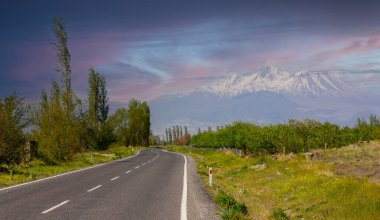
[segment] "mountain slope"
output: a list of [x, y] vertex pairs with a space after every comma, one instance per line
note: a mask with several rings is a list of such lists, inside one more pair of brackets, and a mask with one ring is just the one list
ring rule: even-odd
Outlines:
[[251, 74], [244, 74], [233, 73], [210, 84], [179, 94], [161, 97], [150, 102], [152, 117], [152, 127], [155, 132], [162, 132], [165, 128], [177, 124], [186, 125], [194, 132], [198, 127], [205, 128], [209, 126], [223, 125], [237, 120], [248, 121], [261, 124], [284, 122], [291, 118], [301, 119], [311, 118], [323, 121], [327, 120], [333, 122], [341, 124], [353, 124], [358, 116], [366, 116], [372, 113], [380, 115], [380, 106], [375, 100], [379, 100], [377, 96], [371, 96], [355, 88], [348, 83], [333, 76], [326, 72], [303, 71], [292, 73], [273, 67], [263, 67]]
[[337, 96], [351, 96], [359, 94], [357, 90], [347, 83], [325, 72], [318, 72], [302, 71], [294, 73], [290, 73], [281, 69], [273, 67], [264, 67], [249, 75], [240, 75], [236, 73], [231, 74], [225, 78], [200, 88], [201, 91], [212, 93], [222, 96], [234, 96], [246, 93], [249, 93], [261, 91], [265, 91], [289, 94], [294, 95], [301, 95], [328, 96], [332, 97]]

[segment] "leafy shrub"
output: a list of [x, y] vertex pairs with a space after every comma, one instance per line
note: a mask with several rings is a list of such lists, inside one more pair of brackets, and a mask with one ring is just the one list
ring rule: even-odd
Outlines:
[[244, 216], [248, 214], [247, 206], [243, 203], [238, 203], [235, 198], [234, 198], [230, 195], [229, 195], [222, 192], [216, 196], [215, 201], [223, 210], [221, 214], [222, 219], [225, 220], [236, 219], [240, 219], [244, 218]]
[[288, 220], [289, 218], [285, 213], [283, 209], [279, 208], [279, 209], [274, 210], [271, 216], [273, 218], [277, 220]]

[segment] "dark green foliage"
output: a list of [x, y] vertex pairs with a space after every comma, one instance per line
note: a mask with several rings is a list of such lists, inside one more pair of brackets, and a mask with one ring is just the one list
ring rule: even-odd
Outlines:
[[150, 110], [148, 104], [145, 102], [141, 102], [137, 100], [133, 99], [129, 102], [127, 113], [128, 123], [127, 121], [128, 131], [127, 145], [135, 146], [139, 145], [142, 146], [148, 146], [149, 142], [150, 132]]
[[100, 124], [98, 129], [97, 130], [93, 130], [95, 131], [93, 135], [90, 143], [92, 148], [98, 150], [106, 150], [110, 144], [112, 144], [116, 139], [115, 135], [114, 134], [114, 130], [111, 124], [106, 122], [101, 124]]
[[364, 118], [359, 118], [357, 123], [353, 128], [347, 127], [343, 127], [327, 122], [323, 123], [313, 120], [307, 119], [303, 121], [293, 120], [289, 120], [288, 123], [264, 126], [260, 126], [245, 122], [236, 122], [215, 131], [208, 130], [194, 135], [191, 140], [191, 144], [201, 147], [234, 148], [240, 149], [243, 153], [264, 154], [271, 154], [281, 152], [306, 152], [312, 149], [328, 147], [329, 148], [340, 147], [360, 141], [367, 141], [372, 140], [376, 137], [380, 137], [380, 125], [379, 121], [375, 116], [371, 115], [369, 124]]
[[215, 201], [223, 210], [221, 214], [222, 219], [225, 220], [238, 219], [242, 219], [245, 215], [249, 214], [246, 205], [243, 203], [238, 203], [235, 198], [234, 198], [230, 195], [229, 195], [222, 192], [216, 196]]
[[23, 152], [23, 148], [26, 142], [26, 138], [25, 134], [23, 130], [28, 125], [28, 121], [26, 119], [26, 111], [21, 99], [16, 96], [11, 96], [4, 99], [0, 99], [0, 164], [16, 164], [20, 162], [22, 157]]
[[128, 136], [128, 113], [126, 108], [120, 108], [116, 110], [114, 114], [109, 117], [108, 122], [111, 126], [113, 128], [114, 134], [116, 141], [118, 144], [128, 146], [129, 137]]
[[274, 210], [271, 216], [273, 219], [278, 220], [288, 220], [289, 218], [285, 213], [283, 209], [279, 208], [279, 209]]
[[108, 116], [109, 109], [107, 93], [105, 76], [97, 72], [91, 67], [89, 70], [89, 83], [88, 81], [89, 87], [88, 97], [89, 107], [89, 112], [90, 120], [92, 120], [96, 123], [98, 122], [103, 123], [107, 120]]
[[99, 73], [98, 73], [91, 67], [89, 70], [89, 78], [88, 82], [89, 86], [88, 95], [88, 101], [89, 105], [88, 114], [88, 122], [89, 128], [88, 132], [90, 141], [90, 146], [95, 149], [102, 150], [107, 149], [110, 144], [115, 141], [115, 137], [113, 131], [112, 123], [107, 123], [109, 109], [105, 76]]

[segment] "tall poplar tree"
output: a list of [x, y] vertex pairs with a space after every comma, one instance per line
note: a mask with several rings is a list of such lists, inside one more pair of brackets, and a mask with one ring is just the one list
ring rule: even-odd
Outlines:
[[46, 160], [53, 162], [70, 159], [73, 154], [83, 149], [85, 144], [83, 140], [84, 133], [84, 127], [81, 120], [80, 107], [80, 100], [76, 98], [71, 88], [71, 78], [70, 55], [67, 44], [68, 36], [66, 31], [66, 27], [61, 19], [53, 19], [53, 31], [56, 37], [56, 42], [52, 44], [56, 52], [56, 71], [61, 75], [61, 84], [52, 79], [51, 87], [50, 98], [45, 91], [41, 91], [41, 100], [39, 108], [36, 110], [33, 121], [36, 127], [33, 133], [35, 138], [38, 142], [39, 146], [39, 150]]
[[88, 82], [89, 86], [88, 93], [88, 101], [89, 107], [88, 111], [90, 128], [92, 131], [90, 134], [90, 144], [93, 148], [102, 150], [107, 148], [115, 139], [112, 126], [107, 123], [108, 113], [109, 109], [105, 76], [95, 71], [92, 66], [89, 70], [89, 78]]
[[61, 74], [62, 92], [63, 92], [62, 96], [63, 102], [68, 111], [72, 111], [74, 107], [72, 90], [71, 87], [71, 65], [70, 67], [71, 56], [69, 52], [67, 43], [68, 39], [68, 35], [66, 31], [66, 27], [62, 19], [53, 18], [53, 31], [56, 37], [56, 42], [52, 44], [56, 52], [56, 71]]
[[88, 81], [89, 87], [88, 95], [89, 109], [89, 114], [90, 120], [94, 121], [95, 122], [103, 123], [107, 120], [108, 116], [109, 108], [107, 93], [105, 76], [97, 72], [91, 67], [89, 70], [89, 83]]

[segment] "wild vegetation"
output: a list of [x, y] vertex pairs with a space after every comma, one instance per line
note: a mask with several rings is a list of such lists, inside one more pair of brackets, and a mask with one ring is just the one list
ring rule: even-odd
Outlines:
[[[361, 143], [340, 148], [312, 150], [312, 154], [319, 155], [312, 160], [306, 158], [302, 153], [294, 154], [277, 153], [275, 159], [269, 155], [259, 155], [247, 157], [240, 156], [228, 149], [214, 149], [172, 146], [166, 147], [170, 150], [191, 155], [196, 161], [199, 176], [214, 199], [219, 205], [221, 209], [219, 214], [224, 219], [364, 219], [380, 219], [380, 213], [380, 150], [380, 142], [375, 141], [370, 143]], [[208, 168], [213, 167], [213, 188], [208, 185]]]
[[11, 96], [2, 100], [0, 97], [0, 164], [10, 164], [19, 163], [22, 158], [23, 146], [26, 141], [26, 136], [24, 130], [28, 124], [26, 116], [26, 110], [22, 103], [22, 100], [16, 96]]
[[282, 124], [270, 125], [265, 126], [257, 125], [246, 122], [236, 122], [216, 130], [201, 131], [191, 137], [191, 144], [198, 147], [219, 148], [235, 148], [240, 150], [245, 154], [271, 154], [281, 152], [285, 153], [288, 152], [306, 152], [312, 149], [325, 148], [334, 148], [348, 145], [354, 143], [364, 141], [368, 141], [380, 138], [380, 121], [376, 116], [371, 115], [368, 122], [363, 118], [358, 118], [356, 125], [352, 128], [347, 126], [343, 127], [328, 122], [322, 123], [318, 121], [309, 119], [302, 121], [294, 120], [290, 120], [286, 123]]
[[64, 161], [58, 162], [55, 164], [51, 164], [40, 158], [35, 158], [31, 161], [27, 163], [23, 163], [9, 167], [9, 172], [0, 172], [0, 187], [13, 185], [19, 183], [36, 180], [50, 176], [82, 168], [100, 163], [104, 163], [109, 162], [113, 160], [124, 158], [136, 154], [138, 150], [145, 148], [140, 147], [131, 147], [127, 148], [123, 146], [113, 146], [106, 150], [98, 151], [90, 151], [86, 152], [78, 153], [73, 156], [71, 160]]
[[[3, 177], [9, 174], [14, 175], [16, 170], [35, 165], [40, 166], [56, 165], [60, 167], [64, 164], [76, 164], [85, 154], [96, 155], [89, 151], [115, 151], [109, 146], [148, 146], [150, 138], [150, 110], [147, 103], [132, 99], [129, 103], [128, 108], [118, 108], [113, 115], [109, 115], [109, 106], [105, 76], [90, 66], [88, 77], [88, 95], [87, 100], [82, 100], [76, 96], [71, 84], [72, 72], [70, 63], [71, 57], [68, 47], [68, 36], [64, 22], [60, 19], [53, 19], [53, 31], [57, 41], [52, 45], [56, 53], [56, 70], [60, 77], [58, 81], [53, 78], [49, 92], [42, 90], [39, 105], [32, 108], [24, 105], [22, 99], [13, 95], [0, 100], [0, 173], [3, 172]], [[45, 173], [40, 176], [50, 173], [49, 168]], [[36, 161], [28, 161], [34, 157]], [[129, 155], [124, 152], [119, 155]]]

